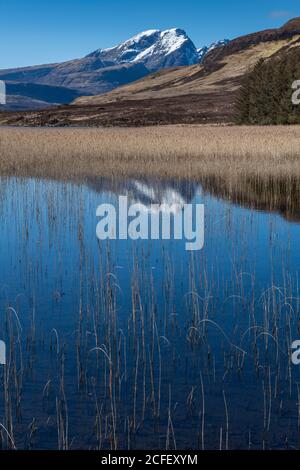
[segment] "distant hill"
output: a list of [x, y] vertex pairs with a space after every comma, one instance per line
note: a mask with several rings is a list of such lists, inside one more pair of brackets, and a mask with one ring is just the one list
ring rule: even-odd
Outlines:
[[73, 100], [82, 95], [79, 91], [65, 88], [46, 85], [27, 83], [9, 82], [6, 84], [7, 100], [7, 105], [3, 108], [10, 109], [22, 110], [30, 104], [30, 108], [36, 109], [45, 108], [52, 105], [64, 104]]

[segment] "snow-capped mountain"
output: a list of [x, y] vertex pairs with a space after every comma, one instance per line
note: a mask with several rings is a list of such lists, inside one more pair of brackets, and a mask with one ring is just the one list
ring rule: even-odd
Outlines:
[[201, 48], [197, 49], [198, 58], [198, 62], [201, 63], [202, 63], [207, 54], [216, 48], [224, 46], [229, 43], [229, 40], [228, 39], [224, 39], [213, 43], [209, 46], [204, 46]]
[[102, 62], [103, 66], [107, 66], [118, 65], [126, 63], [134, 63], [141, 62], [147, 67], [149, 71], [155, 71], [166, 67], [192, 65], [198, 62], [198, 54], [195, 46], [184, 30], [176, 28], [163, 31], [154, 29], [143, 32], [116, 46], [108, 49], [99, 49], [88, 55], [89, 59], [93, 57]]

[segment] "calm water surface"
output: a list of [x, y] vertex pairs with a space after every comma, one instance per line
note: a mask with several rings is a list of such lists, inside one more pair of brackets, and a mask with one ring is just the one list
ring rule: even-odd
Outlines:
[[[299, 295], [300, 227], [297, 221], [275, 212], [252, 210], [203, 191], [202, 186], [191, 182], [132, 180], [121, 182], [96, 178], [80, 184], [2, 177], [0, 188], [0, 312], [0, 338], [7, 344], [7, 366], [0, 366], [0, 421], [5, 428], [0, 433], [1, 448], [40, 449], [137, 449], [199, 449], [298, 448], [300, 419], [299, 401], [300, 367], [292, 364], [290, 358], [291, 343], [300, 337]], [[96, 237], [96, 207], [103, 202], [117, 204], [118, 195], [128, 195], [131, 201], [148, 205], [152, 202], [205, 203], [205, 248], [195, 253], [185, 251], [185, 241], [98, 241]]]

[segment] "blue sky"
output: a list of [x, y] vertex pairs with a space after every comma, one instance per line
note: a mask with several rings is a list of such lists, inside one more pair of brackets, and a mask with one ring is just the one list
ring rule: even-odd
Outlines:
[[292, 17], [300, 15], [300, 0], [254, 0], [247, 2], [240, 0], [225, 1], [221, 0], [180, 0], [139, 0], [15, 0], [1, 0], [0, 11], [1, 22], [0, 33], [0, 68], [56, 62], [80, 57], [98, 48], [112, 46], [143, 30], [156, 28], [163, 29], [178, 27], [185, 29], [195, 44], [199, 47], [219, 39], [230, 38], [258, 30], [279, 26]]

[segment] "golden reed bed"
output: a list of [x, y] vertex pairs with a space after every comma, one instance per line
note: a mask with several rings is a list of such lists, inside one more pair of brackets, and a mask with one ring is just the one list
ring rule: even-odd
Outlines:
[[93, 176], [149, 176], [191, 178], [196, 179], [211, 176], [232, 180], [245, 176], [292, 178], [300, 176], [300, 126], [252, 127], [218, 126], [166, 126], [162, 127], [92, 129], [56, 128], [0, 128], [0, 175], [32, 176], [64, 180], [77, 179]]

